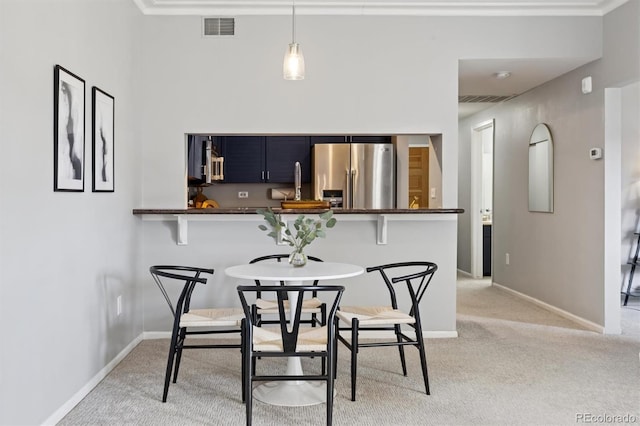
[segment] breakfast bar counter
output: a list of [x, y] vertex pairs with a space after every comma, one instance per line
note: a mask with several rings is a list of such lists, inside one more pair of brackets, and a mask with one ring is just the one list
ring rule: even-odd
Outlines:
[[[263, 217], [256, 212], [265, 208], [255, 207], [242, 207], [240, 208], [168, 209], [134, 209], [132, 214], [141, 216], [143, 220], [162, 221], [176, 221], [178, 225], [177, 240], [177, 245], [186, 245], [188, 236], [188, 223], [192, 221], [254, 221], [263, 222]], [[377, 244], [386, 244], [387, 236], [388, 222], [402, 220], [430, 220], [437, 219], [431, 216], [436, 214], [439, 221], [448, 216], [453, 219], [458, 214], [463, 213], [464, 209], [333, 209], [334, 215], [338, 215], [340, 221], [377, 221]], [[318, 215], [329, 209], [293, 209], [271, 208], [275, 212], [281, 214], [284, 221], [293, 221], [299, 214], [310, 215]]]
[[[324, 238], [317, 238], [305, 250], [306, 255], [318, 257], [326, 262], [350, 263], [365, 267], [404, 261], [430, 261], [438, 264], [438, 270], [422, 302], [424, 336], [429, 337], [456, 337], [456, 312], [457, 234], [458, 218], [463, 209], [416, 209], [346, 210], [335, 208], [333, 216], [337, 221], [334, 227], [326, 230]], [[176, 264], [195, 265], [212, 268], [217, 272], [210, 280], [211, 284], [200, 290], [203, 305], [240, 306], [235, 290], [237, 283], [222, 272], [228, 267], [249, 262], [252, 258], [272, 254], [289, 254], [293, 249], [284, 241], [277, 242], [260, 229], [258, 225], [265, 224], [264, 217], [256, 211], [260, 208], [241, 208], [171, 209], [142, 208], [133, 210], [134, 217], [142, 222], [141, 264]], [[388, 303], [388, 295], [372, 287], [370, 274], [365, 274], [349, 279], [349, 285], [343, 296], [343, 303], [347, 305], [377, 305]], [[169, 318], [164, 318], [166, 307], [150, 285], [144, 309], [149, 330], [162, 330]], [[272, 208], [291, 229], [297, 217], [302, 214], [309, 218], [316, 218], [327, 209], [288, 209]]]
[[[133, 209], [133, 215], [157, 215], [168, 214], [173, 215], [177, 214], [200, 215], [240, 214], [255, 214], [257, 210], [265, 207], [239, 207], [235, 208], [211, 208], [169, 209]], [[445, 209], [433, 209], [423, 208], [421, 209], [333, 209], [334, 214], [434, 214], [459, 214], [465, 211], [457, 208]], [[272, 211], [283, 214], [313, 214], [322, 213], [328, 209], [285, 209], [273, 207]]]

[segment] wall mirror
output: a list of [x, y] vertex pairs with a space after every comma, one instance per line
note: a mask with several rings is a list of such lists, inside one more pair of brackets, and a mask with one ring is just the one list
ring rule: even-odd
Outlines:
[[553, 212], [553, 188], [554, 184], [553, 165], [553, 143], [551, 133], [546, 124], [540, 123], [533, 130], [529, 143], [528, 155], [529, 157], [529, 211], [534, 212]]

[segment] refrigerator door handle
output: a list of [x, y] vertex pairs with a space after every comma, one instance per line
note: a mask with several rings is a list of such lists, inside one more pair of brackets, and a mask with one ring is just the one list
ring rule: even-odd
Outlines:
[[354, 208], [354, 192], [356, 187], [357, 171], [358, 170], [352, 169], [350, 171], [349, 187], [350, 185], [349, 192], [349, 208], [352, 209]]
[[352, 207], [351, 202], [351, 193], [352, 187], [351, 170], [347, 168], [346, 173], [346, 185], [345, 196], [343, 202], [343, 208], [348, 209]]

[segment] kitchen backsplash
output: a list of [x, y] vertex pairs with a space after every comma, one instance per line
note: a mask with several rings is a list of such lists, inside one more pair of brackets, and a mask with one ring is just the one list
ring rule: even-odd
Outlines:
[[[221, 208], [252, 207], [280, 207], [281, 199], [271, 199], [272, 189], [292, 190], [294, 184], [288, 185], [263, 183], [241, 184], [229, 184], [222, 183], [204, 187], [202, 193], [209, 199], [215, 200]], [[302, 199], [309, 199], [310, 195], [310, 184], [302, 184]], [[196, 188], [189, 188], [190, 198], [196, 193]], [[246, 193], [247, 198], [239, 198], [238, 193]]]

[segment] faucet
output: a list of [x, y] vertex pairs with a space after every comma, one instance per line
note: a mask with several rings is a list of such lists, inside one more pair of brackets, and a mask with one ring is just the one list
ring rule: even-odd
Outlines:
[[296, 162], [294, 168], [295, 190], [295, 195], [294, 200], [296, 201], [300, 201], [301, 199], [301, 167], [299, 162]]

